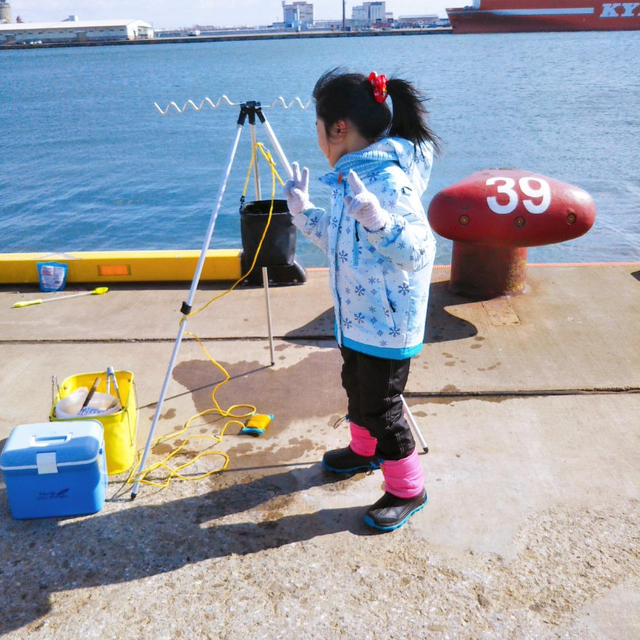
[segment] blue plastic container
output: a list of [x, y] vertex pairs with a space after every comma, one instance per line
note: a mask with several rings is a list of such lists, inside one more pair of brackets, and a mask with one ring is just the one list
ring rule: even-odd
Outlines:
[[37, 266], [39, 277], [39, 282], [40, 290], [44, 292], [50, 292], [64, 290], [66, 283], [68, 265], [57, 262], [38, 262]]
[[95, 513], [103, 507], [106, 493], [107, 479], [103, 426], [98, 420], [76, 420], [24, 425], [16, 426], [11, 433], [0, 456], [0, 468], [3, 472], [12, 516], [17, 519], [24, 519], [68, 516]]

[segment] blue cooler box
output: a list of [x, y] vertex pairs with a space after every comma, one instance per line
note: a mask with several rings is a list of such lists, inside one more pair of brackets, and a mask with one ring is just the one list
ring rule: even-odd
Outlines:
[[107, 484], [107, 478], [103, 426], [98, 420], [73, 420], [16, 426], [11, 433], [0, 456], [0, 468], [4, 474], [10, 509], [14, 518], [20, 519], [67, 516], [94, 513], [100, 510], [104, 504]]

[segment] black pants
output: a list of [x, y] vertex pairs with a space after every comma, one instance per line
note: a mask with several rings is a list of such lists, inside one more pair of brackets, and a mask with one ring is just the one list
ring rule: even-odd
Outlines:
[[407, 381], [410, 367], [410, 359], [400, 360], [383, 359], [357, 352], [345, 347], [340, 347], [343, 359], [342, 376], [342, 384], [348, 395], [348, 420], [368, 430], [370, 434], [378, 440], [377, 455], [386, 460], [398, 460], [406, 457], [415, 449], [415, 443], [410, 428], [404, 416], [401, 397]]

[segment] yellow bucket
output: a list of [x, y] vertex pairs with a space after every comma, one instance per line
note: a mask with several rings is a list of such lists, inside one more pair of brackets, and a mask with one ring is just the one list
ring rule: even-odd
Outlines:
[[53, 403], [49, 417], [50, 421], [95, 419], [100, 421], [104, 427], [105, 449], [108, 475], [115, 475], [129, 470], [134, 462], [136, 450], [137, 405], [133, 373], [129, 371], [115, 371], [119, 395], [111, 384], [110, 395], [119, 396], [121, 408], [114, 412], [92, 412], [85, 415], [68, 415], [60, 416], [60, 412], [56, 413], [56, 408], [61, 400], [68, 398], [78, 390], [83, 388], [90, 389], [98, 377], [100, 380], [94, 391], [107, 397], [106, 392], [107, 372], [98, 372], [77, 374], [65, 379], [56, 394]]

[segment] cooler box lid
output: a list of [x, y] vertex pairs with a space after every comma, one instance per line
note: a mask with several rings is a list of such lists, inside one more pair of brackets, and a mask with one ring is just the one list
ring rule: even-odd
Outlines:
[[65, 467], [89, 464], [97, 460], [101, 453], [104, 437], [103, 426], [98, 420], [73, 420], [21, 425], [14, 428], [10, 435], [0, 456], [0, 467], [1, 471], [37, 470], [39, 474], [50, 473], [57, 473], [59, 467]]

